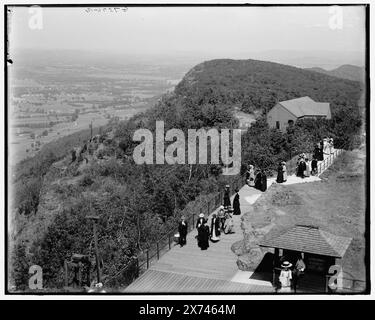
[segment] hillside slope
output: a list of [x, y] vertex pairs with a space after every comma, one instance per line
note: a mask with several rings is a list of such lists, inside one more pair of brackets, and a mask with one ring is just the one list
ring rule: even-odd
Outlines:
[[364, 83], [365, 81], [365, 69], [357, 66], [351, 65], [343, 65], [339, 67], [332, 70], [326, 70], [322, 68], [317, 67], [309, 68], [304, 69], [307, 70], [321, 73], [339, 78], [346, 79], [354, 81], [356, 81]]
[[308, 96], [317, 101], [330, 102], [335, 112], [338, 106], [347, 105], [357, 105], [362, 91], [360, 83], [334, 77], [303, 69], [271, 62], [252, 60], [240, 60], [221, 59], [204, 62], [191, 69], [177, 86], [175, 90], [176, 94], [187, 97], [194, 97], [194, 101], [199, 104], [209, 103], [240, 104], [243, 112], [250, 112], [259, 109], [267, 112], [276, 102], [303, 96]]

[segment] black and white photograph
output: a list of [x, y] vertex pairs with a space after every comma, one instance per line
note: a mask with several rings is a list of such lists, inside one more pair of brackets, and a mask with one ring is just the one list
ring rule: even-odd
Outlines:
[[[87, 3], [4, 4], [4, 95], [4, 248], [5, 294], [10, 296], [109, 295], [192, 295], [269, 296], [294, 298], [312, 295], [340, 297], [370, 295], [370, 177], [369, 146], [370, 82], [369, 25], [370, 3], [347, 3], [163, 4]], [[224, 304], [217, 307], [219, 313], [230, 314], [235, 308]]]

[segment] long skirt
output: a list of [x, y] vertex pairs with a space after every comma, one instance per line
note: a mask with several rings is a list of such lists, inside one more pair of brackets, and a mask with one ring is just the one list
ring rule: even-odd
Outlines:
[[287, 180], [287, 173], [286, 169], [284, 170], [283, 171], [283, 182], [286, 182]]
[[201, 249], [202, 250], [206, 250], [209, 246], [209, 234], [207, 230], [199, 230], [198, 235], [198, 245]]
[[224, 207], [232, 206], [231, 205], [231, 204], [229, 192], [225, 192], [224, 197]]
[[284, 182], [284, 177], [282, 169], [278, 169], [277, 177], [276, 181], [277, 183], [281, 183]]
[[267, 179], [266, 175], [262, 175], [261, 178], [261, 180], [260, 191], [265, 192], [267, 189]]
[[216, 233], [216, 227], [214, 226], [212, 230], [211, 241], [214, 242], [218, 242], [220, 239], [220, 235]]
[[240, 215], [241, 213], [240, 204], [239, 200], [235, 201], [234, 200], [233, 207], [234, 211], [233, 212], [234, 215]]

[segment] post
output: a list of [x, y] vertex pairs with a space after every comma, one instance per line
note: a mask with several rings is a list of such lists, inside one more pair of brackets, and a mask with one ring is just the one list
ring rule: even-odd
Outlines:
[[147, 262], [146, 261], [147, 269], [149, 269], [149, 251], [147, 248], [146, 254], [146, 258]]
[[65, 277], [64, 281], [65, 279], [64, 283], [65, 281], [65, 285], [67, 288], [69, 284], [68, 281], [68, 264], [66, 260], [64, 260], [64, 279]]
[[82, 285], [82, 263], [80, 262], [78, 262], [78, 284], [80, 288]]
[[139, 276], [139, 260], [137, 255], [136, 262], [136, 278], [140, 277]]
[[[99, 220], [99, 216], [98, 216], [90, 215], [92, 216], [87, 216], [87, 218], [93, 221], [93, 231], [94, 241], [95, 251], [97, 270], [97, 280], [99, 284], [101, 282], [100, 265], [99, 253], [98, 246], [97, 227], [97, 221]], [[90, 202], [90, 206], [91, 208], [91, 204]]]
[[168, 236], [169, 250], [171, 249], [171, 237], [169, 234]]
[[93, 232], [94, 236], [95, 252], [96, 257], [97, 271], [97, 275], [98, 283], [102, 282], [101, 281], [100, 268], [99, 255], [98, 246], [97, 229], [97, 223], [95, 220], [93, 223]]
[[157, 247], [157, 260], [159, 260], [159, 242], [156, 243]]

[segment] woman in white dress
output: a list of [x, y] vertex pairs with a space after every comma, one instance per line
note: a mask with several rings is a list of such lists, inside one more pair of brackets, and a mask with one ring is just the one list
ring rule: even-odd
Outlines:
[[311, 163], [307, 157], [305, 160], [306, 165], [306, 169], [304, 173], [305, 177], [310, 177], [311, 171]]
[[280, 288], [279, 292], [283, 293], [284, 292], [286, 293], [291, 291], [292, 271], [291, 270], [292, 265], [290, 262], [286, 261], [284, 261], [281, 266], [282, 268], [281, 272], [280, 273], [279, 280], [281, 284], [281, 288]]

